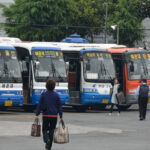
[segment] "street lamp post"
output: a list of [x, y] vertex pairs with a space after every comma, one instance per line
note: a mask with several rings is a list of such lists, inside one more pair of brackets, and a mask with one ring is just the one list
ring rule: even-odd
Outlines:
[[113, 25], [110, 27], [114, 30], [116, 30], [117, 43], [118, 45], [119, 43], [119, 25]]
[[119, 25], [117, 25], [117, 44], [119, 44]]

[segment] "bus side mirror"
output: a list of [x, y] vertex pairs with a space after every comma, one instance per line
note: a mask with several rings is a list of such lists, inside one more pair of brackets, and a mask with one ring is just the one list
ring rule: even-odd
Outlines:
[[66, 69], [68, 72], [69, 68], [69, 62], [65, 62], [66, 66]]
[[38, 69], [39, 69], [40, 62], [39, 61], [35, 61], [34, 65], [35, 63], [35, 68]]
[[132, 62], [130, 65], [130, 72], [134, 72], [134, 66]]
[[86, 70], [89, 71], [90, 69], [90, 64], [88, 62], [86, 65]]

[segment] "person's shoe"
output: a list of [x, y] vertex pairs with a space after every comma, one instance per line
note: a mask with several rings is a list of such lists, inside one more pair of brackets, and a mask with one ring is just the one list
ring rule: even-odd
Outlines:
[[109, 116], [113, 115], [111, 114], [113, 113], [109, 113]]
[[45, 146], [46, 150], [51, 150], [50, 145], [50, 140], [48, 139]]
[[143, 120], [142, 116], [140, 119], [141, 120]]

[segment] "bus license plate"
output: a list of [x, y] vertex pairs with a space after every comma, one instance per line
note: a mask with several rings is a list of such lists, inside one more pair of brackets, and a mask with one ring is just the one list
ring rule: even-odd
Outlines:
[[12, 101], [8, 100], [10, 101], [6, 100], [5, 102], [5, 106], [12, 106]]
[[102, 99], [102, 103], [108, 103], [108, 99]]
[[150, 98], [148, 98], [148, 103], [150, 103]]

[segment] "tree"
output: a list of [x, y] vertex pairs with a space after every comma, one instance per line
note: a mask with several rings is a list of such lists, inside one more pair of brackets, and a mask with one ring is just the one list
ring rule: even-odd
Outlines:
[[[141, 24], [142, 19], [139, 17], [139, 13], [138, 9], [139, 5], [139, 0], [133, 0], [135, 1], [127, 0], [118, 0], [118, 2], [115, 9], [114, 14], [111, 16], [110, 21], [110, 25], [115, 25], [119, 26], [119, 42], [120, 44], [124, 44], [129, 46], [133, 46], [135, 42], [137, 42], [143, 38], [144, 37], [143, 30], [140, 28], [143, 28]], [[114, 34], [115, 40], [116, 38], [116, 32], [115, 30]]]
[[99, 34], [103, 31], [104, 27], [105, 17], [105, 7], [106, 7], [104, 3], [105, 0], [76, 0], [75, 3], [74, 7], [74, 11], [72, 15], [72, 25], [78, 26], [80, 28], [76, 28], [75, 31], [76, 32], [77, 32], [83, 36], [89, 36], [91, 38], [91, 42], [93, 42], [93, 37], [95, 34]]
[[58, 0], [60, 1], [52, 0], [14, 0], [14, 4], [10, 5], [10, 7], [4, 7], [3, 14], [6, 18], [6, 22], [5, 29], [7, 34], [11, 37], [13, 36], [21, 38], [22, 40], [26, 40], [53, 41], [58, 41], [65, 37], [66, 35], [64, 26], [60, 26], [69, 24], [70, 20], [70, 14], [72, 6], [72, 0]]
[[[21, 38], [23, 40], [28, 40], [51, 41], [59, 41], [65, 37], [73, 33], [77, 33], [84, 37], [88, 35], [91, 39], [91, 42], [93, 42], [93, 36], [99, 34], [105, 30], [105, 23], [107, 20], [107, 30], [111, 28], [109, 27], [114, 24], [119, 25], [120, 33], [120, 44], [126, 44], [132, 46], [134, 42], [142, 39], [144, 35], [143, 34], [141, 23], [144, 18], [150, 16], [150, 0], [107, 0], [109, 1], [103, 0], [13, 0], [16, 2], [8, 7], [0, 6], [4, 8], [4, 12], [3, 15], [7, 18], [6, 20], [5, 29], [8, 35], [9, 36], [13, 36]], [[106, 2], [110, 3], [109, 4], [108, 11], [108, 17], [105, 21], [106, 6]], [[116, 31], [113, 31], [114, 38], [116, 38]]]

